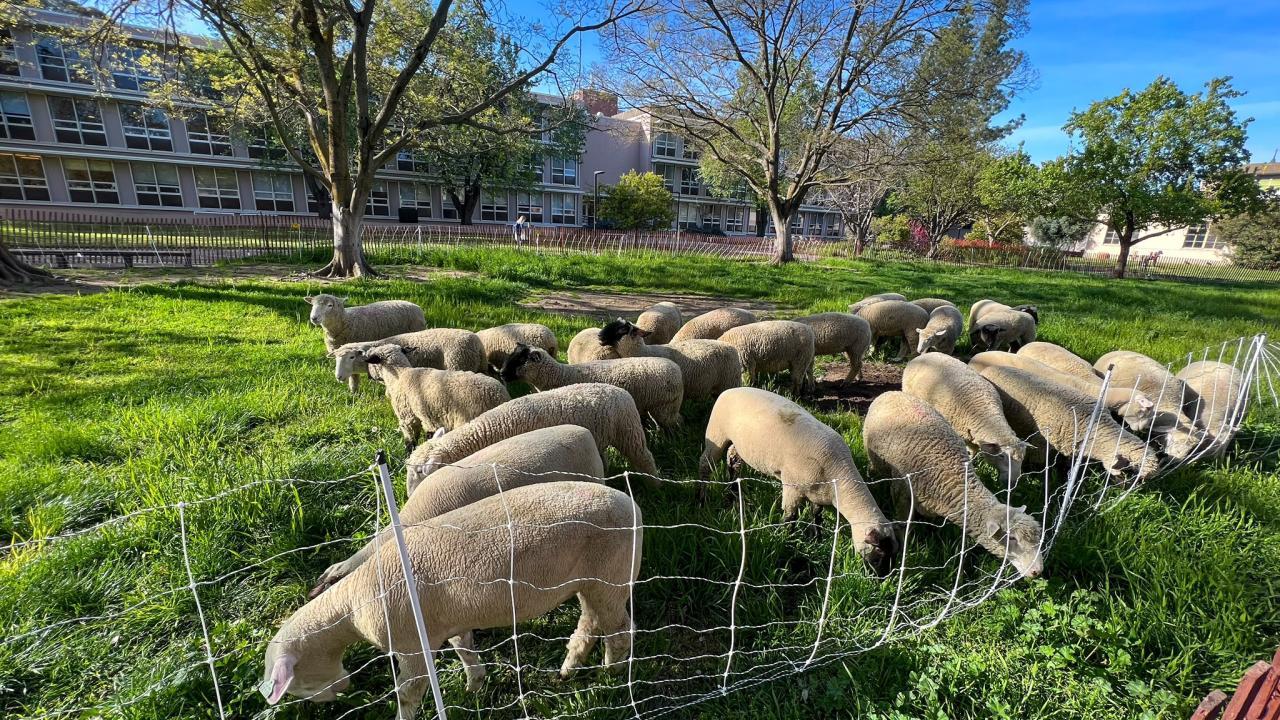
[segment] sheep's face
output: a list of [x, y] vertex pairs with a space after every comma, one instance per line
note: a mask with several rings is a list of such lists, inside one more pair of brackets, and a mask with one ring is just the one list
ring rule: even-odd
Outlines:
[[[896, 537], [891, 526], [887, 524], [871, 528], [864, 532], [860, 541], [854, 542], [857, 551], [864, 561], [868, 563], [878, 575], [883, 577], [889, 573], [898, 557], [899, 547]], [[855, 539], [860, 528], [854, 528]]]
[[1043, 531], [1041, 525], [1025, 511], [1025, 506], [1018, 508], [1011, 508], [1000, 506], [986, 524], [987, 542], [983, 544], [998, 554], [1004, 554], [1008, 561], [1023, 577], [1036, 578], [1043, 572], [1043, 559], [1041, 553]]
[[516, 347], [503, 364], [500, 373], [502, 379], [507, 382], [513, 382], [525, 377], [528, 373], [535, 372], [540, 365], [551, 362], [555, 362], [545, 350], [522, 343], [517, 343]]
[[335, 376], [338, 382], [345, 383], [357, 372], [368, 372], [368, 366], [365, 360], [363, 351], [352, 348], [340, 349], [333, 354], [335, 361]]
[[1011, 483], [1021, 476], [1021, 468], [1025, 458], [1028, 444], [1023, 441], [1011, 444], [985, 443], [978, 443], [979, 452], [998, 470], [1003, 481]]
[[327, 320], [341, 315], [345, 306], [346, 298], [337, 297], [332, 295], [322, 294], [314, 296], [306, 296], [306, 300], [311, 306], [309, 320], [314, 325], [323, 326]]
[[1121, 420], [1129, 429], [1136, 433], [1144, 433], [1149, 430], [1156, 415], [1154, 403], [1142, 395], [1135, 395], [1132, 399], [1122, 405], [1117, 412]]
[[1174, 460], [1179, 461], [1185, 461], [1206, 448], [1214, 441], [1212, 435], [1206, 431], [1200, 430], [1190, 426], [1181, 424], [1164, 436], [1164, 453]]
[[265, 661], [264, 678], [258, 689], [272, 706], [278, 703], [286, 693], [295, 697], [316, 702], [327, 702], [333, 700], [350, 685], [349, 674], [342, 665], [340, 652], [332, 658], [317, 652], [293, 652], [281, 649], [286, 646], [279, 635], [268, 644]]
[[617, 319], [605, 325], [599, 333], [599, 341], [602, 346], [612, 346], [621, 357], [630, 357], [640, 353], [640, 348], [645, 345], [644, 339], [651, 333], [640, 328], [622, 318]]
[[947, 334], [947, 330], [943, 329], [942, 330], [932, 331], [927, 328], [923, 328], [918, 331], [918, 341], [917, 354], [924, 354], [934, 349], [938, 349], [943, 340]]

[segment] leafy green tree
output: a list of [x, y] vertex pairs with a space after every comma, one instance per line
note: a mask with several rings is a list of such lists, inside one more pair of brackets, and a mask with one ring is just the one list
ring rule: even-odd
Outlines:
[[977, 189], [977, 180], [984, 168], [993, 159], [984, 149], [939, 143], [913, 149], [912, 159], [915, 164], [906, 175], [901, 185], [891, 196], [890, 204], [896, 211], [906, 214], [922, 228], [928, 240], [927, 256], [932, 257], [940, 250], [942, 240], [951, 232], [971, 222], [977, 215], [981, 202]]
[[615, 228], [629, 230], [652, 230], [668, 228], [675, 219], [674, 200], [672, 193], [666, 188], [662, 176], [649, 172], [641, 174], [633, 170], [621, 176], [618, 183], [605, 191], [597, 211], [600, 219]]
[[1038, 166], [1033, 163], [1029, 155], [1020, 148], [1015, 152], [998, 157], [987, 163], [978, 172], [976, 188], [977, 202], [977, 228], [991, 240], [1022, 238], [1023, 228], [1046, 202], [1047, 186]]
[[1104, 223], [1120, 239], [1116, 277], [1124, 277], [1131, 247], [1161, 232], [1257, 208], [1261, 193], [1255, 178], [1243, 170], [1249, 156], [1245, 148], [1249, 120], [1239, 120], [1228, 102], [1241, 96], [1225, 77], [1209, 81], [1202, 93], [1188, 94], [1167, 78], [1161, 76], [1140, 92], [1127, 90], [1114, 97], [1093, 103], [1088, 109], [1073, 114], [1064, 129], [1071, 135], [1075, 151], [1045, 167], [1054, 203], [1046, 214]]
[[1042, 245], [1057, 249], [1067, 249], [1077, 245], [1084, 241], [1087, 236], [1097, 223], [1092, 221], [1082, 220], [1067, 217], [1037, 216], [1030, 223], [1031, 235], [1036, 242]]
[[1280, 271], [1280, 198], [1275, 190], [1268, 192], [1261, 207], [1254, 212], [1232, 216], [1215, 223], [1214, 231], [1230, 245], [1232, 259], [1237, 265], [1252, 269]]

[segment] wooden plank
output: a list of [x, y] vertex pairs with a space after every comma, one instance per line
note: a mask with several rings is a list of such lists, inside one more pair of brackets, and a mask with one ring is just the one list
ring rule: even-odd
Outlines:
[[1268, 705], [1272, 700], [1275, 693], [1280, 674], [1274, 667], [1270, 667], [1264, 677], [1262, 682], [1259, 686], [1255, 697], [1243, 716], [1249, 720], [1270, 720], [1267, 713]]
[[1251, 705], [1266, 677], [1271, 672], [1271, 666], [1263, 661], [1259, 661], [1246, 671], [1230, 702], [1222, 714], [1222, 720], [1245, 720], [1245, 712]]

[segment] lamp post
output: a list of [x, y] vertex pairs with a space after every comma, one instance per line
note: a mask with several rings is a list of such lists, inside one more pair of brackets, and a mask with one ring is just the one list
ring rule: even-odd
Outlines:
[[599, 177], [605, 172], [601, 170], [593, 171], [593, 203], [592, 226], [593, 231], [597, 229], [597, 221], [599, 209], [598, 205], [599, 197]]

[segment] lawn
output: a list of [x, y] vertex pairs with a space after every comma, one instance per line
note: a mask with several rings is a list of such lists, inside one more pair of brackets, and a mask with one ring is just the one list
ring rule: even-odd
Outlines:
[[[309, 282], [196, 280], [81, 295], [0, 301], [0, 546], [0, 614], [0, 713], [7, 717], [219, 717], [179, 531], [207, 620], [226, 717], [254, 717], [266, 706], [256, 691], [265, 643], [325, 567], [347, 555], [372, 529], [376, 495], [366, 469], [378, 447], [403, 458], [393, 414], [375, 385], [352, 397], [333, 378], [318, 329], [309, 327], [303, 296], [325, 288]], [[902, 634], [886, 645], [675, 713], [675, 717], [1058, 718], [1185, 718], [1206, 691], [1229, 688], [1251, 662], [1269, 656], [1280, 640], [1280, 488], [1274, 454], [1259, 452], [1280, 438], [1280, 418], [1271, 410], [1256, 413], [1247, 428], [1253, 451], [1163, 477], [1103, 513], [1078, 513], [1059, 537], [1042, 579], [1024, 581], [928, 631]], [[1091, 359], [1115, 348], [1135, 349], [1169, 362], [1256, 332], [1280, 333], [1280, 289], [1267, 284], [1193, 285], [1158, 281], [1114, 281], [1075, 275], [843, 261], [781, 267], [663, 255], [545, 256], [514, 250], [450, 248], [400, 252], [376, 258], [394, 276], [407, 265], [448, 269], [425, 282], [383, 278], [328, 287], [357, 303], [400, 297], [422, 304], [430, 325], [478, 329], [515, 320], [546, 323], [566, 342], [592, 319], [528, 310], [519, 303], [544, 294], [583, 291], [702, 294], [775, 303], [782, 314], [840, 309], [866, 293], [889, 290], [968, 303], [987, 296], [1041, 307], [1041, 336]], [[738, 670], [777, 660], [779, 644], [813, 642], [813, 623], [769, 628], [771, 619], [817, 617], [830, 550], [831, 515], [824, 516], [827, 535], [766, 527], [780, 520], [775, 489], [752, 481], [745, 496], [746, 522], [755, 527], [737, 614]], [[736, 534], [738, 508], [715, 496], [703, 507], [679, 484], [637, 496], [649, 525], [696, 523], [711, 529], [669, 528], [646, 533], [644, 576], [735, 577], [742, 552]], [[648, 659], [633, 669], [643, 695], [700, 693], [717, 687], [727, 635], [674, 632], [641, 640]], [[891, 600], [897, 584], [869, 577], [844, 542], [838, 548], [827, 646], [834, 650], [877, 638], [876, 609]], [[529, 715], [631, 716], [625, 678], [590, 671], [566, 683], [532, 670], [522, 677]], [[729, 586], [659, 579], [637, 589], [637, 627], [727, 625]], [[392, 717], [388, 664], [367, 648], [348, 656], [347, 668], [367, 666], [335, 704], [285, 707], [278, 717]], [[507, 706], [484, 717], [521, 717], [513, 672], [495, 668], [481, 694], [464, 694], [457, 661], [446, 655], [441, 669], [452, 717], [490, 706]], [[685, 427], [674, 435], [650, 431], [650, 445], [666, 478], [693, 479], [708, 404], [687, 406]], [[912, 542], [911, 562], [926, 566], [954, 552], [959, 534], [945, 528]], [[522, 664], [558, 667], [564, 644], [519, 636]], [[857, 415], [837, 411], [819, 416], [845, 434], [865, 470]], [[526, 628], [547, 638], [567, 635], [576, 617], [566, 608]], [[513, 662], [500, 630], [481, 638], [496, 649], [490, 662]], [[974, 558], [965, 577], [979, 580], [1000, 565], [990, 556]], [[664, 678], [704, 673], [713, 677], [685, 688], [663, 684]], [[141, 512], [216, 495], [215, 501]], [[676, 661], [702, 652], [715, 661]], [[754, 582], [788, 587], [751, 591]]]

